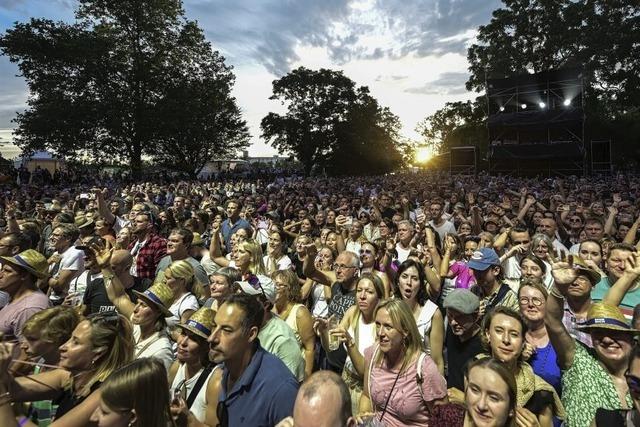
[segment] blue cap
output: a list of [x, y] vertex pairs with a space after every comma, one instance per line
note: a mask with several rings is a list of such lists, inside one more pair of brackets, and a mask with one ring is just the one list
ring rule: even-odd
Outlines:
[[501, 264], [500, 259], [494, 249], [488, 248], [481, 248], [473, 253], [473, 254], [467, 265], [470, 268], [474, 270], [483, 271], [492, 266]]

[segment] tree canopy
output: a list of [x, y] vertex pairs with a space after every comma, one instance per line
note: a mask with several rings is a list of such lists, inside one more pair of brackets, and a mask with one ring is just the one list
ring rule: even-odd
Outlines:
[[71, 158], [84, 151], [98, 158], [122, 159], [128, 162], [135, 173], [141, 168], [143, 156], [195, 175], [211, 156], [231, 155], [248, 145], [248, 130], [231, 92], [235, 79], [232, 69], [207, 41], [197, 23], [185, 19], [180, 0], [142, 0], [134, 2], [121, 2], [113, 0], [80, 0], [75, 23], [70, 24], [42, 19], [32, 19], [27, 23], [18, 23], [0, 37], [0, 49], [12, 62], [16, 62], [29, 87], [28, 109], [16, 116], [16, 143], [25, 151], [46, 149]]
[[365, 87], [359, 87], [341, 72], [326, 69], [314, 70], [300, 67], [273, 82], [273, 94], [270, 99], [279, 101], [288, 108], [285, 114], [270, 113], [261, 120], [262, 137], [280, 151], [294, 155], [304, 166], [305, 174], [310, 174], [314, 166], [334, 174], [367, 174], [386, 173], [398, 167], [402, 162], [398, 132], [400, 128], [399, 119], [386, 108], [381, 107]]

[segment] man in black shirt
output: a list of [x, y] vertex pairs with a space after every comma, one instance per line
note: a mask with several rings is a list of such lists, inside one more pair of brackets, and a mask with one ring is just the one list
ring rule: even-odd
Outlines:
[[447, 375], [447, 385], [449, 389], [449, 400], [459, 403], [464, 403], [464, 373], [467, 363], [475, 358], [475, 356], [483, 351], [480, 335], [480, 329], [478, 312], [480, 302], [478, 296], [466, 289], [454, 289], [445, 297], [444, 304], [448, 325], [445, 340]]

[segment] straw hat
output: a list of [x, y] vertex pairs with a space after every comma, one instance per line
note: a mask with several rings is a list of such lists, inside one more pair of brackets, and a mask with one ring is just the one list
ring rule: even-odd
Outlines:
[[577, 329], [589, 332], [594, 329], [606, 329], [632, 333], [633, 334], [640, 334], [640, 330], [634, 329], [630, 327], [626, 319], [618, 307], [600, 302], [598, 303], [593, 303], [589, 309], [587, 315], [587, 320], [579, 325]]
[[193, 232], [192, 234], [193, 234], [192, 246], [204, 246], [205, 244], [204, 240], [202, 238], [201, 234], [197, 232]]
[[156, 307], [167, 317], [171, 317], [174, 315], [168, 310], [174, 298], [174, 294], [169, 286], [162, 282], [159, 282], [154, 284], [149, 288], [143, 292], [133, 291], [136, 295], [152, 307]]
[[9, 263], [19, 267], [25, 270], [39, 278], [44, 278], [48, 276], [48, 264], [46, 258], [41, 254], [35, 250], [29, 249], [11, 257], [7, 256], [0, 257], [0, 262]]
[[93, 218], [89, 218], [84, 215], [79, 215], [74, 218], [74, 224], [79, 228], [84, 228], [95, 225], [94, 224], [94, 222]]
[[578, 275], [583, 275], [587, 277], [594, 286], [602, 279], [599, 273], [587, 265], [585, 261], [581, 257], [573, 255], [573, 264], [577, 271], [578, 269]]
[[202, 307], [193, 313], [189, 319], [185, 322], [177, 325], [179, 327], [187, 330], [205, 339], [206, 339], [211, 335], [214, 323], [214, 316], [215, 312], [211, 309], [206, 307]]

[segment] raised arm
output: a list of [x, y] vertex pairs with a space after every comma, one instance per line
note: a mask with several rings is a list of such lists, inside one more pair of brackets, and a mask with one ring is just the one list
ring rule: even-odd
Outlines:
[[636, 253], [633, 253], [630, 258], [626, 260], [625, 270], [621, 277], [613, 284], [607, 292], [602, 302], [610, 304], [614, 306], [619, 306], [629, 289], [634, 286], [640, 276], [640, 254]]
[[314, 243], [305, 246], [305, 248], [303, 263], [303, 274], [308, 278], [327, 286], [331, 286], [336, 280], [334, 272], [324, 272], [317, 269], [314, 262], [317, 254], [317, 248]]
[[104, 198], [104, 192], [99, 188], [92, 188], [91, 192], [92, 191], [95, 197], [97, 203], [98, 211], [100, 215], [107, 223], [112, 225], [115, 224], [116, 218], [112, 213], [109, 208]]
[[564, 296], [566, 295], [568, 287], [574, 281], [577, 276], [576, 271], [572, 265], [572, 256], [570, 256], [568, 261], [563, 260], [553, 264], [552, 271], [555, 283], [549, 295], [547, 303], [547, 312], [545, 318], [545, 324], [552, 344], [557, 354], [559, 367], [563, 370], [570, 368], [574, 360], [576, 343], [566, 329], [562, 321], [564, 310]]
[[638, 229], [640, 225], [640, 214], [638, 217], [629, 229], [624, 238], [623, 243], [634, 245], [636, 244], [636, 238]]
[[106, 242], [106, 247], [102, 248], [97, 245], [91, 247], [95, 255], [97, 263], [100, 267], [103, 275], [106, 292], [109, 299], [116, 307], [119, 312], [129, 320], [134, 310], [135, 306], [126, 293], [123, 284], [111, 268], [110, 263], [111, 257], [113, 250], [110, 246], [109, 242]]

